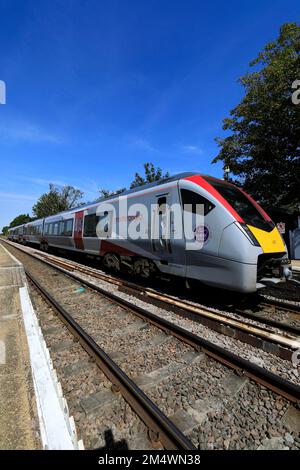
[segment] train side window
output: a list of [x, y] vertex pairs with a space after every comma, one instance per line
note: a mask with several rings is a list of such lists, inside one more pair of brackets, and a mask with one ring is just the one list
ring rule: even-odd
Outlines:
[[197, 205], [203, 205], [204, 207], [204, 216], [206, 216], [215, 206], [215, 205], [205, 198], [199, 194], [189, 190], [183, 189], [181, 189], [181, 194], [182, 204], [184, 208], [184, 210], [194, 213], [196, 213], [197, 207]]
[[58, 223], [58, 234], [59, 236], [63, 236], [65, 235], [64, 230], [64, 221], [62, 221]]
[[161, 197], [159, 197], [158, 200], [157, 205], [158, 203], [158, 211], [159, 215], [164, 215], [166, 212], [166, 202], [167, 200], [165, 196]]
[[53, 235], [58, 235], [59, 233], [59, 222], [57, 222], [53, 224]]
[[73, 219], [69, 219], [64, 221], [64, 235], [69, 237], [72, 236], [73, 228]]
[[85, 216], [84, 221], [84, 237], [95, 237], [97, 236], [96, 232], [96, 228], [99, 218], [96, 214], [89, 214]]
[[61, 221], [60, 224], [60, 229], [59, 234], [62, 236], [72, 236], [73, 228], [73, 220], [71, 219], [67, 219], [69, 220]]

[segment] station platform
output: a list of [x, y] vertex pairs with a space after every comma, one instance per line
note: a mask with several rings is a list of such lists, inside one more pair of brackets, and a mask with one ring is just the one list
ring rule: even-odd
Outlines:
[[4, 243], [0, 241], [0, 450], [38, 450], [42, 449], [57, 450], [73, 450], [83, 448], [82, 443], [78, 443], [73, 418], [69, 417], [67, 406], [57, 379], [47, 347], [42, 335], [35, 312], [31, 303], [25, 274], [23, 266], [6, 248]]
[[23, 286], [21, 274], [21, 265], [8, 254], [0, 244], [0, 449], [14, 450], [29, 449], [37, 449], [41, 448], [36, 406], [31, 371], [28, 346], [23, 320], [19, 292], [19, 288]]

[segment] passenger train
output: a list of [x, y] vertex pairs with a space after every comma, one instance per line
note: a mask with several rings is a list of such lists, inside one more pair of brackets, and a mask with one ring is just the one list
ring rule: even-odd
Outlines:
[[[196, 280], [207, 285], [244, 293], [254, 292], [267, 280], [278, 280], [291, 277], [290, 263], [285, 245], [277, 228], [265, 211], [243, 190], [229, 182], [212, 177], [195, 173], [182, 173], [175, 176], [129, 190], [114, 196], [10, 229], [8, 235], [8, 239], [25, 244], [36, 244], [43, 250], [53, 247], [80, 252], [101, 258], [105, 266], [117, 271], [125, 270], [130, 273], [146, 278], [157, 273], [179, 276], [187, 280]], [[133, 220], [137, 222], [144, 216], [136, 208], [138, 203], [143, 205], [150, 215], [146, 228], [146, 237], [135, 238], [125, 237], [116, 237], [113, 232], [113, 223], [121, 220], [120, 205], [126, 199], [128, 208], [125, 223], [128, 227]], [[185, 226], [185, 211], [195, 213], [197, 204], [204, 208], [203, 224], [199, 227], [192, 227], [193, 232], [187, 244]], [[176, 218], [169, 208], [176, 203], [181, 209], [181, 216]], [[197, 248], [200, 236], [201, 248]]]

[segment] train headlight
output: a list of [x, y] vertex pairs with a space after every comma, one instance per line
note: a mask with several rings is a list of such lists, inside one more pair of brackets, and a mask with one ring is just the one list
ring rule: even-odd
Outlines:
[[260, 245], [258, 241], [246, 224], [239, 222], [240, 223], [235, 223], [248, 239], [252, 245], [260, 247]]

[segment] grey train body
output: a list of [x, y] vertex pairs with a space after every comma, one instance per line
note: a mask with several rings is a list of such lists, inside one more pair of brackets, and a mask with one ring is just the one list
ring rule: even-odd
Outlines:
[[[122, 265], [130, 267], [132, 260], [150, 260], [159, 272], [184, 278], [198, 280], [206, 285], [246, 293], [255, 292], [258, 284], [257, 273], [258, 259], [264, 252], [261, 246], [252, 244], [246, 236], [234, 215], [216, 195], [193, 181], [194, 173], [188, 173], [140, 187], [115, 196], [18, 227], [10, 231], [8, 238], [23, 243], [39, 244], [41, 248], [56, 247], [102, 257], [111, 252], [120, 258]], [[106, 214], [105, 208], [109, 203], [115, 207], [115, 218], [119, 218], [119, 202], [126, 195], [128, 210], [135, 214], [134, 205], [138, 203], [144, 205], [149, 215], [146, 229], [147, 237], [142, 239], [116, 239], [112, 237], [110, 214]], [[185, 236], [177, 237], [178, 233], [184, 233], [183, 195], [187, 197], [191, 196], [204, 198], [209, 207], [204, 217], [205, 240], [200, 250], [196, 248], [197, 240], [192, 233], [188, 244]], [[171, 210], [166, 212], [165, 217], [167, 221], [165, 231], [157, 238], [153, 238], [153, 227], [161, 222], [159, 210], [154, 210], [153, 206], [160, 205], [161, 201], [169, 207], [177, 203], [181, 208], [181, 217], [175, 217]], [[98, 222], [97, 215], [105, 219], [107, 230], [102, 233], [101, 240], [94, 231], [94, 225]], [[282, 252], [282, 258], [286, 257], [286, 253]], [[130, 219], [127, 223], [129, 228]]]

